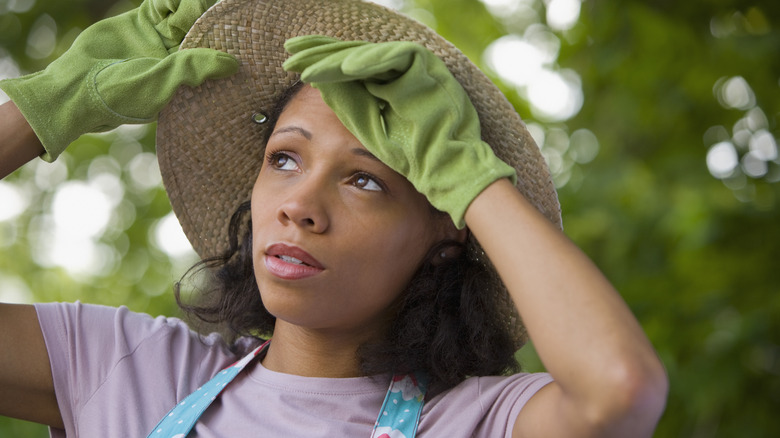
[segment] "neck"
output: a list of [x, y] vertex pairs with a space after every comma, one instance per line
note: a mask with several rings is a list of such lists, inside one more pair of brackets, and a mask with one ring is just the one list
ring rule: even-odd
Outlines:
[[312, 330], [293, 325], [277, 319], [274, 331], [273, 339], [262, 362], [263, 366], [272, 371], [308, 377], [317, 377], [340, 378], [361, 376], [360, 367], [357, 352], [359, 346], [368, 340], [364, 336], [339, 334], [328, 331]]

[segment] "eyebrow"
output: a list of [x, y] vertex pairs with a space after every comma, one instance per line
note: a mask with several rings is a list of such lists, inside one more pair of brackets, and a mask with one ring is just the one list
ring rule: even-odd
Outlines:
[[[305, 129], [301, 127], [297, 126], [288, 126], [275, 130], [272, 134], [272, 136], [279, 134], [290, 133], [297, 133], [304, 137], [308, 140], [311, 140], [313, 137], [312, 133]], [[369, 151], [365, 149], [361, 148], [353, 148], [349, 151], [355, 155], [363, 156], [381, 163], [382, 161]]]
[[351, 149], [352, 154], [363, 156], [372, 159], [376, 161], [381, 162], [378, 158], [369, 151], [365, 149], [359, 148], [355, 148]]
[[296, 126], [288, 126], [275, 130], [272, 134], [273, 137], [278, 134], [289, 133], [297, 133], [304, 137], [308, 140], [311, 140], [313, 136], [310, 132], [303, 128]]

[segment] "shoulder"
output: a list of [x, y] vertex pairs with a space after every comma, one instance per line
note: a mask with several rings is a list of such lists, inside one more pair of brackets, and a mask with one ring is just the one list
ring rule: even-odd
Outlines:
[[[113, 436], [118, 431], [127, 431], [126, 437], [144, 435], [166, 411], [221, 369], [236, 359], [218, 335], [203, 337], [190, 330], [184, 322], [176, 318], [156, 317], [131, 311], [125, 307], [118, 308], [78, 303], [37, 304], [36, 308], [50, 359], [55, 392], [68, 436], [75, 434], [86, 436]], [[135, 418], [126, 418], [122, 411], [127, 406], [137, 406]], [[122, 404], [116, 405], [115, 400], [123, 400]]]
[[[186, 323], [177, 318], [160, 316], [154, 317], [148, 314], [135, 312], [124, 306], [116, 307], [82, 303], [77, 301], [73, 303], [40, 303], [35, 305], [40, 325], [46, 337], [60, 337], [59, 341], [69, 341], [69, 337], [82, 336], [98, 340], [118, 342], [123, 344], [134, 345], [150, 338], [170, 336], [177, 336], [194, 339], [200, 336], [188, 328]], [[218, 335], [215, 334], [200, 338], [204, 345], [213, 346], [224, 344]]]
[[100, 364], [110, 368], [115, 364], [135, 357], [142, 361], [154, 355], [157, 362], [194, 360], [198, 363], [205, 356], [214, 356], [221, 363], [235, 358], [219, 334], [203, 336], [193, 331], [181, 319], [161, 316], [153, 317], [147, 314], [134, 312], [124, 306], [112, 307], [75, 302], [71, 303], [58, 303], [36, 304], [36, 309], [46, 345], [54, 366], [58, 361]]
[[474, 377], [467, 379], [455, 387], [440, 394], [430, 401], [431, 406], [459, 404], [479, 405], [482, 412], [486, 412], [499, 404], [512, 403], [510, 404], [524, 403], [541, 388], [552, 381], [552, 377], [547, 373], [520, 373], [508, 376], [492, 376]]
[[457, 436], [509, 436], [516, 417], [531, 397], [554, 379], [547, 373], [520, 373], [509, 376], [495, 376], [473, 377], [438, 395], [425, 404], [420, 429], [421, 433], [427, 430], [428, 436], [444, 436], [441, 434], [453, 434]]

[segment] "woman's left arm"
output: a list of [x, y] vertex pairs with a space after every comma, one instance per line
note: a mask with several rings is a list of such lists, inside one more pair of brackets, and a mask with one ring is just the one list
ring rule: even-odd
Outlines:
[[664, 368], [637, 321], [623, 300], [591, 260], [531, 205], [506, 178], [489, 185], [467, 208], [465, 218], [467, 224], [495, 266], [511, 294], [541, 360], [555, 381], [538, 392], [526, 405], [514, 423], [513, 437], [650, 437], [665, 406], [668, 382]]
[[631, 312], [595, 266], [520, 194], [505, 176], [515, 176], [516, 170], [499, 159], [481, 138], [481, 127], [477, 113], [468, 96], [442, 60], [421, 45], [405, 42], [368, 43], [343, 41], [317, 36], [304, 36], [288, 40], [284, 46], [292, 55], [283, 66], [289, 71], [300, 72], [302, 80], [313, 84], [345, 125], [375, 156], [408, 179], [438, 209], [448, 213], [456, 225], [470, 227], [507, 285], [542, 360], [556, 380], [534, 396], [516, 422], [515, 437], [650, 436], [665, 404], [667, 381], [663, 367]]

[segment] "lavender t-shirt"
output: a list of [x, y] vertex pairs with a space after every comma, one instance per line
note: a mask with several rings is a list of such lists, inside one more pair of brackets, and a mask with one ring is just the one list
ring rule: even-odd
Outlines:
[[[124, 307], [116, 308], [75, 303], [52, 303], [35, 305], [51, 362], [56, 395], [66, 430], [51, 429], [51, 437], [144, 437], [173, 406], [238, 358], [231, 353], [218, 335], [199, 337], [180, 320], [135, 313]], [[257, 361], [240, 374], [202, 416], [190, 436], [202, 437], [369, 437], [389, 384], [389, 376], [336, 379], [303, 377], [270, 371]], [[418, 431], [418, 437], [510, 437], [514, 420], [529, 398], [553, 379], [547, 374], [539, 373], [497, 377], [471, 378], [425, 403]]]

